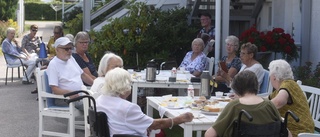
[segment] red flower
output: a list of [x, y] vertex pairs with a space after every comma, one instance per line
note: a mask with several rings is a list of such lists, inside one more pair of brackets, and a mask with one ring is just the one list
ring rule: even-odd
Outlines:
[[284, 33], [284, 30], [281, 28], [275, 28], [274, 27], [273, 32], [278, 33]]
[[258, 47], [258, 51], [261, 52], [269, 51], [282, 53], [285, 58], [288, 62], [294, 59], [297, 59], [299, 56], [296, 45], [294, 44], [294, 40], [289, 33], [285, 33], [284, 29], [280, 28], [275, 28], [271, 31], [263, 32], [258, 31], [255, 26], [252, 26], [252, 27], [245, 31], [240, 35], [240, 45], [244, 44], [245, 43], [250, 42], [254, 44]]
[[284, 50], [285, 53], [287, 54], [291, 54], [292, 48], [288, 45], [287, 45]]
[[278, 41], [281, 45], [284, 45], [286, 43], [286, 39], [282, 37], [280, 37]]
[[261, 52], [266, 52], [267, 50], [268, 49], [264, 46], [261, 46], [260, 49]]

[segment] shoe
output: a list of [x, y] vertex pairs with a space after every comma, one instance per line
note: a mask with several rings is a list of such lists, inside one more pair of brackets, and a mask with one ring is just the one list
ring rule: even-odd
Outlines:
[[31, 91], [31, 94], [35, 94], [38, 93], [38, 89], [33, 90], [35, 91]]
[[34, 82], [32, 81], [22, 81], [22, 84], [34, 84]]

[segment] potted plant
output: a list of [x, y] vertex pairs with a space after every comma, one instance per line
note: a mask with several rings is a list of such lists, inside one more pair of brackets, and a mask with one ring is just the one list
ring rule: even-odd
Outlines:
[[277, 52], [282, 54], [282, 58], [290, 62], [297, 59], [299, 57], [298, 50], [297, 46], [295, 45], [294, 40], [291, 36], [290, 34], [283, 32], [285, 31], [281, 28], [274, 28], [273, 30], [265, 32], [261, 32], [256, 29], [255, 25], [252, 26], [252, 27], [245, 31], [240, 35], [240, 46], [244, 43], [250, 42], [254, 44], [258, 47], [258, 52], [275, 52], [275, 56]]

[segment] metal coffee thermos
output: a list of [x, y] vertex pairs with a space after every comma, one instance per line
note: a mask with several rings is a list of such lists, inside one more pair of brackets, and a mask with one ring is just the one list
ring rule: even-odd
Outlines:
[[211, 97], [210, 82], [211, 79], [213, 82], [213, 79], [209, 72], [210, 71], [203, 71], [200, 77], [201, 79], [201, 86], [200, 91], [201, 89], [200, 93], [202, 93], [199, 95], [204, 96], [206, 97], [206, 99], [210, 99]]
[[146, 81], [150, 82], [154, 82], [156, 79], [156, 75], [160, 73], [160, 69], [157, 74], [157, 64], [154, 60], [150, 60], [147, 64], [146, 73]]

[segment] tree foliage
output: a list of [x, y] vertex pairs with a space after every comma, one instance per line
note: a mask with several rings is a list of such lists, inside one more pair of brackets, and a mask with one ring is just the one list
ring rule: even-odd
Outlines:
[[139, 56], [139, 67], [144, 68], [148, 60], [155, 58], [161, 58], [164, 60], [168, 60], [169, 58], [173, 58], [180, 62], [187, 51], [191, 49], [191, 41], [195, 38], [197, 29], [187, 24], [187, 17], [190, 12], [189, 10], [183, 8], [179, 9], [174, 9], [166, 11], [162, 11], [158, 9], [153, 10], [144, 3], [137, 3], [132, 4], [128, 7], [129, 11], [129, 15], [124, 17], [111, 20], [111, 23], [105, 26], [98, 32], [91, 31], [90, 33], [94, 42], [91, 45], [89, 50], [93, 57], [96, 64], [97, 64], [106, 51], [111, 51], [119, 55], [123, 58], [125, 66], [136, 66], [136, 52]]
[[18, 0], [0, 0], [0, 14], [1, 20], [6, 21], [10, 20], [8, 19], [14, 19], [15, 21], [16, 17], [16, 13], [18, 2]]

